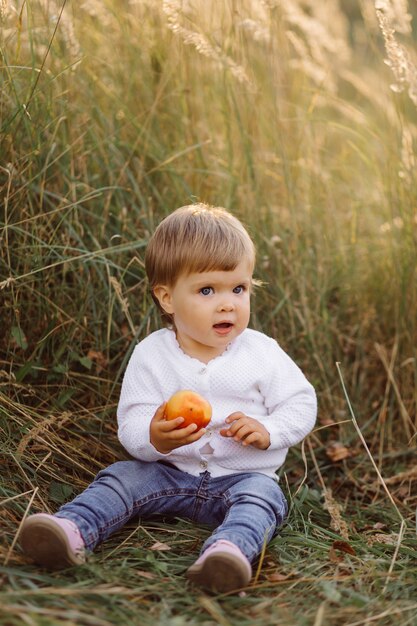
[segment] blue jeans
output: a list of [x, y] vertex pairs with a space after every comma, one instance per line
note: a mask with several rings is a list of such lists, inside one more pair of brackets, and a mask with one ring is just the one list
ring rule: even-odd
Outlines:
[[91, 550], [100, 542], [122, 527], [134, 517], [146, 519], [156, 515], [187, 518], [197, 523], [216, 527], [213, 533], [203, 545], [202, 552], [220, 538], [236, 544], [251, 562], [261, 551], [264, 543], [270, 541], [277, 527], [281, 525], [287, 513], [287, 504], [283, 493], [274, 479], [260, 473], [242, 473], [213, 478], [207, 471], [195, 477], [166, 463], [133, 461], [118, 462], [101, 471], [87, 489], [69, 503], [60, 508], [57, 514], [76, 523], [84, 540], [87, 549]]

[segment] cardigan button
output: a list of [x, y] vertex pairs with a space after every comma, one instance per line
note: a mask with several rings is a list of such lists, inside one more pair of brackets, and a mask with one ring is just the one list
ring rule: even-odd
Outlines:
[[206, 469], [208, 466], [208, 465], [207, 461], [202, 461], [200, 462], [200, 466], [202, 469]]

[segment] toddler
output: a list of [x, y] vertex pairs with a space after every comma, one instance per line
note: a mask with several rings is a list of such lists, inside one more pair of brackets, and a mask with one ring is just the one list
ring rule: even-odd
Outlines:
[[[297, 366], [272, 338], [248, 328], [255, 256], [253, 242], [239, 220], [223, 209], [199, 204], [177, 209], [160, 223], [147, 247], [145, 265], [152, 295], [168, 326], [151, 334], [135, 347], [125, 372], [117, 414], [119, 440], [134, 460], [118, 462], [101, 471], [85, 491], [52, 515], [41, 513], [29, 516], [22, 526], [21, 543], [24, 552], [39, 564], [55, 569], [83, 563], [87, 552], [135, 517], [147, 519], [155, 515], [186, 518], [213, 527], [214, 531], [204, 544], [199, 557], [186, 573], [189, 580], [211, 591], [220, 592], [234, 591], [249, 584], [252, 574], [252, 564], [286, 517], [287, 504], [275, 472], [283, 464], [290, 446], [297, 444], [311, 431], [316, 419], [316, 398], [314, 390]], [[172, 394], [183, 389], [196, 390], [212, 404], [213, 414], [208, 427], [198, 430], [195, 424], [182, 427], [183, 417], [169, 421], [164, 418], [165, 402]]]

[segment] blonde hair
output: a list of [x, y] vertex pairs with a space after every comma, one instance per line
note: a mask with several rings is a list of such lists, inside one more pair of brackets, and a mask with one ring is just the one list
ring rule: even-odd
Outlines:
[[162, 310], [152, 291], [159, 285], [174, 286], [180, 275], [214, 270], [233, 271], [243, 259], [247, 259], [253, 268], [255, 264], [255, 247], [247, 231], [239, 220], [222, 207], [212, 207], [201, 203], [182, 207], [176, 210], [164, 219], [156, 229], [148, 244], [145, 256], [145, 267], [152, 295], [164, 319], [172, 322], [171, 317]]

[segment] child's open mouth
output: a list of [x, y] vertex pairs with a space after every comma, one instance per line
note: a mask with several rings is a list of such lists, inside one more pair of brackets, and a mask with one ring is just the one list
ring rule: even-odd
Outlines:
[[233, 324], [230, 322], [221, 322], [223, 323], [214, 324], [213, 327], [218, 334], [228, 334], [233, 327]]

